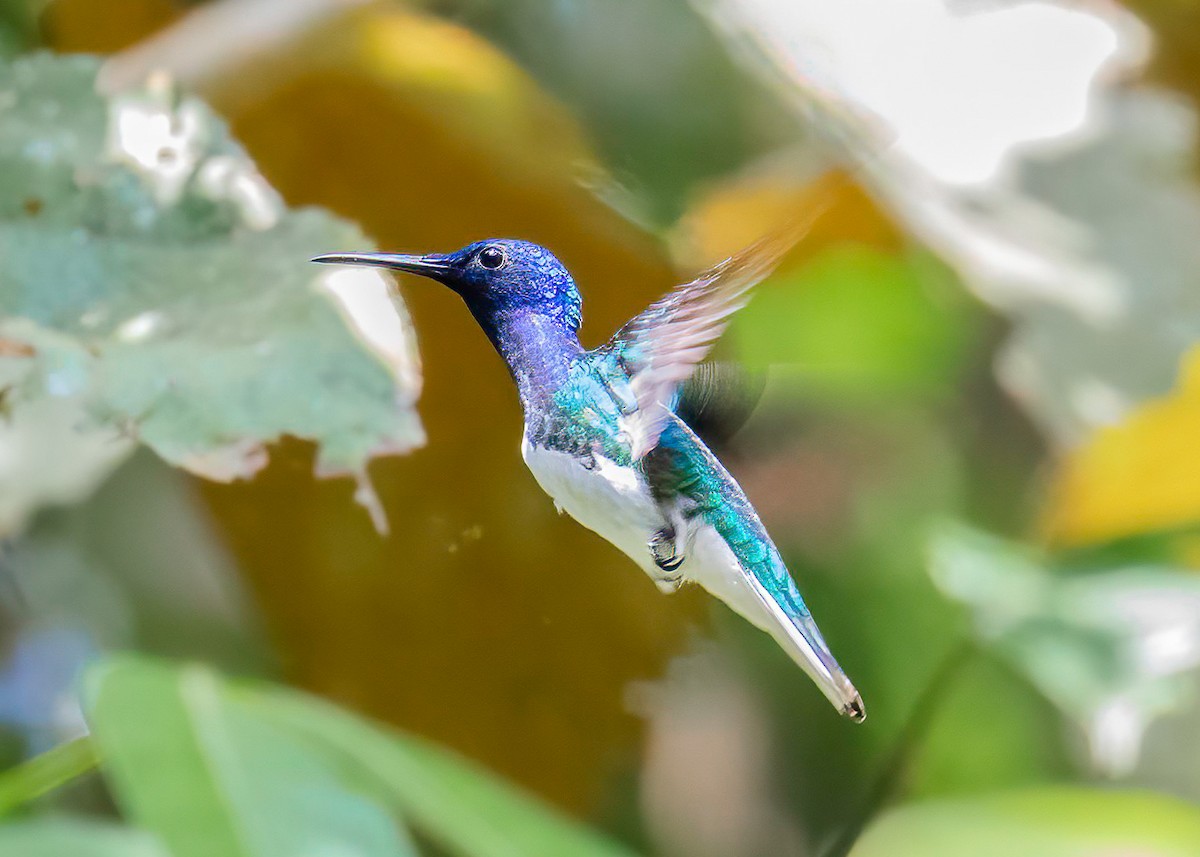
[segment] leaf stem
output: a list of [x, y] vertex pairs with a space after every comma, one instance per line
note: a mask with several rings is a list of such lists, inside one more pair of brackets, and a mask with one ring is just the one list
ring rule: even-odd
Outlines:
[[98, 765], [98, 754], [90, 737], [84, 736], [60, 745], [28, 760], [6, 771], [0, 772], [0, 817], [7, 815], [17, 808], [65, 784], [90, 771]]
[[978, 651], [972, 641], [965, 640], [953, 649], [938, 666], [915, 703], [863, 804], [858, 812], [824, 852], [822, 857], [846, 857], [870, 821], [893, 795], [902, 776], [906, 772], [915, 753], [924, 741], [937, 711], [947, 698], [963, 668]]

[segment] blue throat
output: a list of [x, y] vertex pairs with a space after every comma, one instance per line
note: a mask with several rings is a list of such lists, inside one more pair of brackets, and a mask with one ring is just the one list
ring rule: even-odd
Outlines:
[[545, 409], [550, 406], [556, 393], [569, 382], [572, 363], [585, 353], [579, 342], [575, 329], [564, 316], [551, 315], [537, 309], [525, 307], [495, 309], [491, 307], [472, 306], [472, 301], [468, 300], [468, 306], [478, 323], [508, 367], [515, 382], [524, 405]]

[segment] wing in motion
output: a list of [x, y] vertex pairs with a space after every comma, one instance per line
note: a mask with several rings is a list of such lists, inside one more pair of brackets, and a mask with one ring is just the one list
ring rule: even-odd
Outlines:
[[628, 375], [636, 409], [626, 420], [634, 460], [640, 460], [657, 442], [668, 416], [679, 385], [689, 377], [727, 326], [731, 316], [748, 302], [751, 289], [773, 271], [786, 252], [800, 240], [815, 220], [818, 210], [745, 248], [654, 303], [623, 326], [602, 349], [614, 354]]
[[766, 374], [761, 371], [750, 371], [738, 363], [709, 361], [699, 364], [689, 378], [680, 384], [673, 410], [715, 453], [746, 423], [764, 394], [766, 385]]

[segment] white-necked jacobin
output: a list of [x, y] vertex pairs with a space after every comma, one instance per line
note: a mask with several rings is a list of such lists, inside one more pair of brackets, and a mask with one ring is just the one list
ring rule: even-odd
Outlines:
[[549, 250], [528, 242], [503, 238], [477, 242], [450, 254], [406, 255], [379, 253], [328, 254], [316, 262], [372, 266], [429, 277], [456, 291], [507, 365], [517, 386], [524, 413], [523, 457], [537, 481], [559, 508], [618, 547], [648, 573], [662, 591], [673, 592], [686, 580], [696, 582], [777, 641], [840, 711], [857, 722], [865, 719], [864, 703], [830, 651], [775, 546], [742, 489], [679, 414], [681, 387], [704, 357], [733, 314], [793, 242], [777, 235], [733, 256], [651, 305], [597, 349], [585, 350], [576, 335], [581, 323], [581, 296], [570, 273]]

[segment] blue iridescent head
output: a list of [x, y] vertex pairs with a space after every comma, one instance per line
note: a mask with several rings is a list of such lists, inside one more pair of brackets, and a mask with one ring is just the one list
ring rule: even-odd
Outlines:
[[571, 331], [577, 331], [581, 323], [581, 297], [569, 272], [550, 251], [536, 244], [516, 239], [491, 239], [471, 244], [451, 254], [406, 255], [378, 253], [333, 254], [318, 257], [312, 261], [326, 263], [367, 265], [422, 275], [442, 283], [460, 295], [481, 323], [509, 313], [531, 313], [558, 320]]

